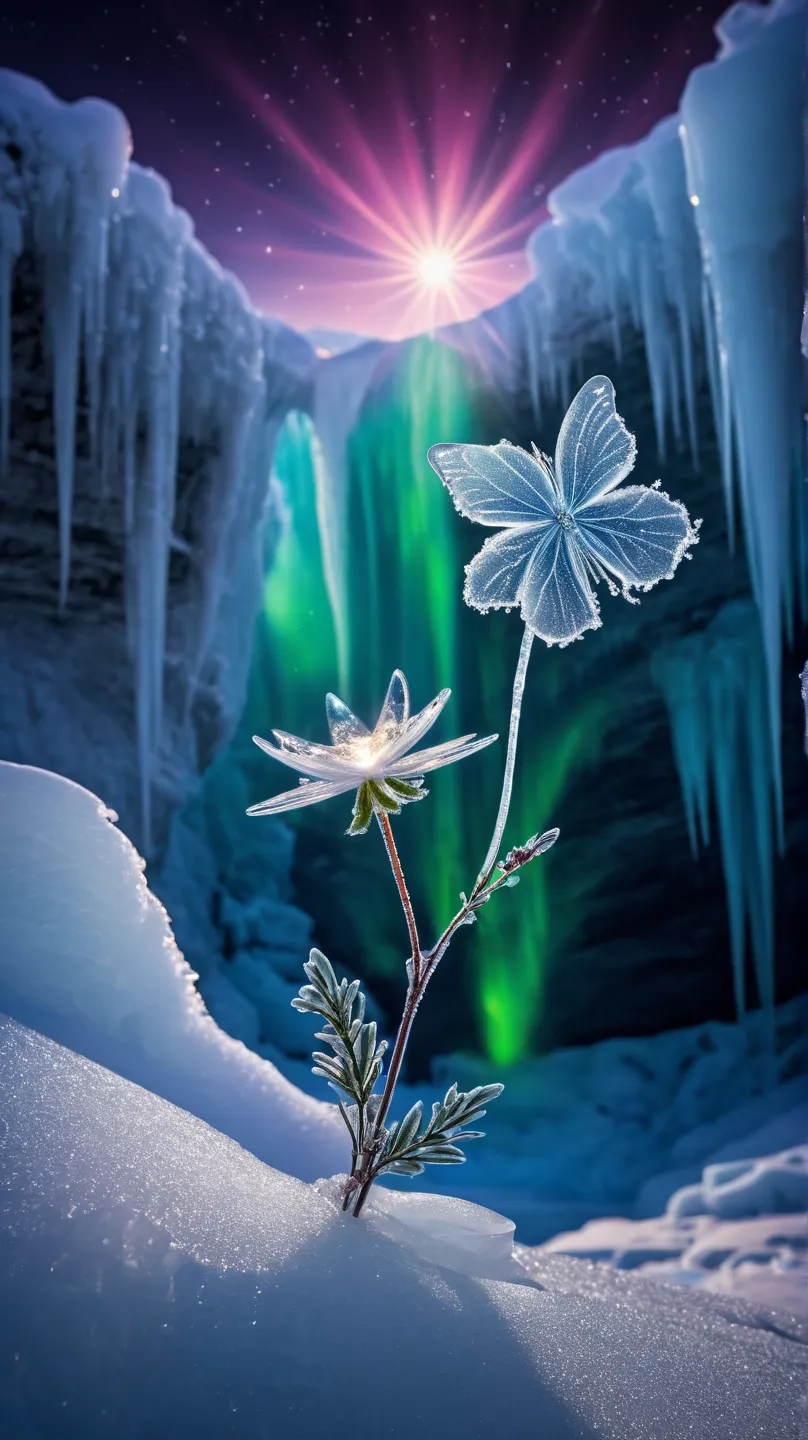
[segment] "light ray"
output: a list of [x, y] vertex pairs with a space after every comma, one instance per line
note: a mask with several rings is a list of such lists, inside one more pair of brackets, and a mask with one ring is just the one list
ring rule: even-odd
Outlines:
[[[459, 61], [444, 53], [427, 57], [426, 80], [433, 96], [429, 114], [407, 102], [401, 78], [393, 71], [387, 83], [383, 123], [369, 134], [346, 101], [312, 77], [310, 113], [328, 118], [329, 156], [305, 124], [299, 124], [217, 45], [207, 59], [238, 99], [299, 167], [300, 181], [296, 204], [252, 187], [257, 210], [266, 210], [272, 258], [255, 299], [265, 308], [280, 313], [294, 286], [295, 324], [308, 305], [297, 297], [303, 289], [321, 301], [317, 323], [339, 327], [354, 329], [393, 340], [472, 318], [519, 289], [530, 278], [523, 244], [543, 212], [525, 204], [564, 124], [565, 104], [561, 82], [547, 88], [516, 135], [491, 134], [497, 87], [491, 80], [502, 57], [484, 55]], [[297, 233], [315, 227], [327, 242], [322, 251], [283, 244], [282, 230], [295, 220]], [[563, 60], [565, 67], [583, 64], [587, 32], [578, 34]], [[255, 245], [256, 264], [267, 248]]]

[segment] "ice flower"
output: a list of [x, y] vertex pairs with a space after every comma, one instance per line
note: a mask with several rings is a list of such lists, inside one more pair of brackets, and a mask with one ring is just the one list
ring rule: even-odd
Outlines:
[[497, 739], [496, 734], [479, 739], [472, 734], [413, 753], [413, 749], [431, 728], [452, 693], [446, 688], [419, 713], [411, 717], [409, 689], [402, 671], [394, 671], [376, 725], [371, 732], [337, 696], [327, 694], [326, 711], [332, 744], [328, 745], [311, 742], [279, 730], [272, 731], [276, 744], [254, 735], [253, 740], [266, 754], [301, 773], [300, 786], [247, 809], [249, 815], [275, 814], [310, 805], [353, 790], [357, 791], [349, 834], [365, 833], [375, 811], [397, 814], [403, 804], [422, 799], [427, 793], [422, 787], [423, 774], [471, 755]]
[[504, 440], [495, 446], [439, 444], [429, 449], [428, 460], [449, 490], [459, 512], [474, 521], [503, 529], [488, 540], [466, 569], [465, 602], [481, 610], [519, 605], [526, 628], [549, 644], [565, 645], [601, 624], [593, 583], [604, 580], [616, 595], [618, 580], [625, 598], [633, 601], [632, 589], [647, 590], [664, 578], [669, 578], [698, 537], [685, 508], [655, 487], [635, 485], [616, 489], [633, 469], [637, 445], [615, 409], [613, 383], [605, 376], [595, 376], [583, 386], [571, 404], [559, 431], [554, 463], [534, 447], [533, 455]]

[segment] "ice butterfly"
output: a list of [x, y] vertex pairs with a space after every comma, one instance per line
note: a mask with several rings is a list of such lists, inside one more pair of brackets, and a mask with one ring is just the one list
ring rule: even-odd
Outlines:
[[533, 455], [504, 440], [495, 446], [438, 444], [429, 449], [428, 460], [449, 490], [459, 513], [481, 524], [502, 527], [501, 533], [488, 539], [466, 569], [465, 602], [481, 610], [519, 605], [525, 625], [548, 644], [565, 645], [601, 624], [594, 584], [604, 578], [614, 594], [619, 580], [625, 599], [633, 600], [632, 588], [647, 590], [663, 578], [669, 578], [698, 536], [685, 508], [656, 488], [634, 485], [615, 490], [633, 469], [637, 445], [615, 409], [613, 382], [603, 375], [588, 380], [571, 403], [558, 434], [554, 463], [534, 447]]

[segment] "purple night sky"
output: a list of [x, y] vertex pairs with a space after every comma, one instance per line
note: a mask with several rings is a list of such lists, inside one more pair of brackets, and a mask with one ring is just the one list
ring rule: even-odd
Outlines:
[[428, 0], [249, 3], [80, 3], [55, 7], [52, 0], [9, 0], [0, 19], [2, 63], [41, 79], [65, 100], [95, 93], [123, 109], [133, 130], [134, 159], [163, 173], [210, 251], [241, 278], [255, 304], [300, 329], [329, 328], [396, 338], [454, 318], [466, 318], [520, 288], [528, 277], [524, 239], [545, 214], [546, 193], [564, 176], [608, 147], [638, 139], [675, 107], [690, 69], [714, 55], [713, 23], [726, 3], [686, 6], [642, 0]]

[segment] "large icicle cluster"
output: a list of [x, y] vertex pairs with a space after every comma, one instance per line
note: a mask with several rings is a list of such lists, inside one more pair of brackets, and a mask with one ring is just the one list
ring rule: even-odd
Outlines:
[[655, 657], [654, 670], [669, 710], [674, 751], [679, 772], [692, 853], [710, 841], [711, 796], [715, 807], [727, 896], [735, 997], [739, 1018], [746, 1012], [745, 963], [749, 939], [756, 980], [757, 999], [769, 1016], [774, 1016], [774, 925], [773, 884], [775, 835], [782, 839], [780, 796], [770, 770], [771, 741], [766, 672], [757, 612], [751, 601], [732, 601], [721, 608], [705, 630], [692, 635]]
[[[31, 254], [41, 283], [50, 360], [59, 504], [59, 591], [62, 608], [69, 598], [77, 417], [86, 401], [87, 447], [97, 474], [99, 506], [114, 496], [123, 515], [127, 636], [134, 670], [144, 847], [150, 848], [152, 794], [164, 741], [164, 684], [175, 652], [186, 666], [185, 696], [174, 723], [186, 728], [195, 694], [208, 682], [231, 689], [234, 719], [244, 682], [261, 577], [260, 517], [267, 499], [272, 443], [290, 401], [282, 376], [305, 374], [314, 360], [308, 343], [253, 311], [238, 281], [223, 273], [194, 237], [191, 219], [173, 204], [169, 188], [160, 177], [129, 162], [129, 132], [122, 114], [97, 99], [65, 106], [36, 82], [7, 71], [0, 76], [0, 459], [7, 464], [11, 383], [11, 299], [15, 262], [24, 250]], [[191, 542], [174, 534], [180, 442], [204, 456], [203, 501], [190, 520]], [[199, 592], [174, 615], [167, 602], [171, 552], [190, 545], [199, 559], [192, 569]]]
[[[2, 70], [0, 117], [3, 145], [0, 155], [0, 282], [0, 403], [2, 407], [3, 461], [7, 460], [11, 370], [11, 291], [14, 263], [26, 245], [34, 247], [41, 265], [48, 341], [52, 356], [54, 422], [59, 493], [60, 601], [64, 605], [69, 578], [76, 420], [81, 354], [84, 350], [91, 437], [96, 438], [104, 328], [105, 281], [111, 217], [124, 182], [130, 148], [129, 131], [122, 113], [101, 101], [88, 98], [64, 107], [38, 82]], [[32, 141], [37, 155], [34, 165], [28, 163]]]
[[797, 478], [801, 439], [800, 313], [802, 296], [802, 220], [804, 197], [803, 119], [806, 9], [805, 0], [780, 0], [767, 9], [740, 3], [727, 12], [716, 29], [723, 46], [717, 63], [693, 71], [682, 100], [682, 134], [691, 197], [702, 251], [718, 364], [717, 387], [725, 472], [736, 469], [746, 549], [761, 625], [766, 659], [774, 770], [779, 775], [780, 690], [783, 612], [789, 629], [798, 583], [793, 562], [799, 528]]
[[628, 319], [643, 333], [660, 455], [664, 455], [669, 430], [678, 442], [684, 428], [695, 459], [698, 445], [695, 421], [696, 356], [703, 354], [710, 383], [721, 456], [730, 535], [733, 539], [736, 482], [754, 594], [760, 612], [766, 662], [774, 774], [779, 777], [779, 698], [783, 612], [789, 626], [798, 587], [796, 567], [799, 456], [801, 451], [800, 344], [803, 165], [801, 126], [806, 13], [806, 0], [776, 0], [769, 6], [747, 3], [732, 6], [716, 27], [721, 49], [715, 62], [696, 68], [685, 87], [680, 114], [663, 121], [639, 144], [607, 152], [563, 182], [548, 197], [552, 217], [528, 242], [535, 279], [522, 296], [526, 331], [525, 359], [538, 411], [543, 393], [564, 397], [575, 362], [599, 328], [620, 358], [622, 325]]
[[698, 465], [695, 393], [706, 371], [719, 447], [730, 544], [734, 544], [737, 506], [757, 614], [745, 617], [749, 642], [739, 640], [740, 612], [732, 610], [662, 669], [691, 836], [707, 837], [708, 776], [712, 782], [718, 809], [739, 1005], [743, 1005], [744, 930], [748, 913], [761, 998], [771, 997], [772, 965], [773, 816], [781, 812], [780, 700], [782, 648], [804, 596], [806, 576], [800, 342], [804, 165], [801, 141], [807, 0], [735, 4], [715, 27], [721, 48], [715, 61], [693, 70], [677, 115], [664, 120], [641, 143], [607, 152], [560, 184], [549, 196], [550, 219], [528, 242], [535, 278], [521, 297], [525, 336], [523, 358], [538, 415], [543, 394], [567, 400], [573, 372], [588, 344], [609, 338], [619, 359], [622, 328], [627, 321], [643, 334], [660, 456], [671, 438], [687, 445]]

